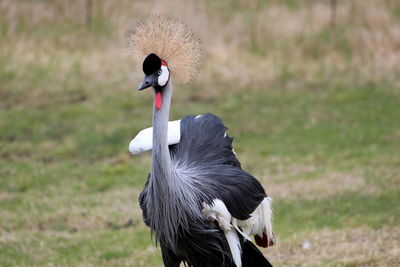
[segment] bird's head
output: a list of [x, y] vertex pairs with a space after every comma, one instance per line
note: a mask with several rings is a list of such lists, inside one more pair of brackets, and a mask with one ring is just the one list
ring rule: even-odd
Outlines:
[[170, 76], [168, 66], [166, 62], [155, 54], [153, 52], [147, 56], [143, 62], [143, 71], [145, 75], [143, 82], [139, 85], [138, 89], [139, 91], [152, 86], [157, 90], [159, 86], [160, 88], [166, 85], [169, 80]]
[[147, 56], [143, 62], [143, 71], [145, 75], [143, 82], [139, 85], [138, 89], [139, 91], [149, 87], [153, 87], [155, 91], [155, 105], [157, 109], [161, 109], [162, 99], [162, 95], [163, 87], [166, 85], [170, 78], [170, 73], [168, 68], [168, 64], [162, 59], [154, 53], [152, 53]]
[[129, 39], [132, 57], [138, 65], [142, 63], [143, 69], [145, 76], [143, 81], [137, 90], [142, 90], [149, 87], [153, 87], [155, 91], [155, 102], [157, 110], [161, 108], [162, 95], [165, 90], [166, 86], [171, 80], [172, 75], [175, 81], [184, 83], [191, 80], [196, 76], [201, 58], [200, 42], [191, 29], [179, 20], [163, 15], [152, 15], [145, 20], [139, 22], [130, 34]]

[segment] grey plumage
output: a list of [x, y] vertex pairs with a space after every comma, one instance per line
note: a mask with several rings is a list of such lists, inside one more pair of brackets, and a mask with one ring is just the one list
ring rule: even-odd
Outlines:
[[[266, 196], [264, 190], [257, 180], [240, 168], [240, 164], [232, 150], [232, 138], [226, 135], [226, 129], [219, 118], [211, 114], [207, 114], [200, 117], [190, 116], [183, 119], [181, 123], [181, 140], [178, 144], [168, 147], [167, 140], [168, 115], [172, 96], [172, 80], [170, 80], [163, 90], [163, 104], [160, 110], [153, 109], [153, 141], [152, 166], [148, 181], [144, 190], [140, 196], [140, 201], [145, 221], [150, 227], [155, 236], [156, 242], [160, 244], [163, 252], [164, 263], [185, 261], [191, 266], [235, 266], [232, 259], [227, 242], [223, 233], [216, 224], [204, 218], [201, 211], [203, 202], [210, 204], [213, 199], [217, 198], [222, 199], [234, 217], [241, 220], [248, 219], [250, 215]], [[249, 250], [257, 248], [248, 244], [244, 244]]]

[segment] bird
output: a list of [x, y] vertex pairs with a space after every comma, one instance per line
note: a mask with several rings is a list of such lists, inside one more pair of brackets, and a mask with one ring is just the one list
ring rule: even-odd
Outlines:
[[163, 263], [167, 267], [178, 267], [182, 262], [185, 266], [202, 267], [252, 267], [273, 266], [251, 240], [253, 235], [257, 246], [268, 247], [275, 244], [275, 235], [272, 228], [272, 201], [259, 181], [249, 173], [243, 170], [232, 146], [233, 140], [227, 133], [227, 129], [220, 118], [210, 113], [199, 115], [189, 115], [179, 120], [169, 122], [169, 117], [173, 88], [173, 79], [185, 83], [195, 78], [202, 56], [199, 40], [192, 29], [178, 19], [159, 13], [139, 22], [129, 36], [132, 59], [143, 66], [144, 79], [138, 88], [139, 92], [149, 87], [153, 89], [154, 98], [152, 126], [139, 132], [129, 145], [130, 153], [135, 154], [151, 150], [151, 169], [143, 190], [139, 196], [139, 202], [144, 222], [150, 229], [155, 242], [161, 249]]

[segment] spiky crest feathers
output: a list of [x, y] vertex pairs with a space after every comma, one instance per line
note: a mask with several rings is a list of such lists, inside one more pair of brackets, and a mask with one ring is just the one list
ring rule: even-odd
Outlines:
[[199, 40], [191, 29], [179, 20], [170, 17], [166, 15], [152, 15], [144, 21], [139, 22], [129, 36], [129, 40], [132, 56], [136, 64], [141, 64], [148, 55], [153, 53], [166, 62], [171, 73], [175, 80], [182, 82], [187, 82], [193, 79], [198, 69], [202, 57]]

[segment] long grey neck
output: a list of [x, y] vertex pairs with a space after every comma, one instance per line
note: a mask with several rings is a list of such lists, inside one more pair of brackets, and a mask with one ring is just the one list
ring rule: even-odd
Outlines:
[[172, 93], [172, 80], [171, 78], [162, 90], [162, 103], [160, 111], [154, 105], [153, 112], [153, 140], [152, 163], [152, 173], [153, 177], [159, 177], [159, 179], [166, 179], [171, 176], [172, 167], [170, 155], [168, 145], [168, 128], [169, 112], [171, 103]]
[[153, 114], [153, 139], [152, 162], [152, 168], [150, 178], [148, 182], [146, 203], [147, 213], [152, 231], [156, 233], [156, 240], [171, 249], [175, 249], [177, 240], [182, 231], [189, 231], [191, 223], [196, 218], [201, 218], [202, 216], [199, 206], [200, 201], [196, 192], [197, 188], [193, 186], [189, 177], [183, 173], [178, 171], [172, 163], [168, 145], [168, 126], [169, 112], [172, 94], [172, 81], [170, 80], [162, 90], [162, 103], [160, 111], [154, 107]]

